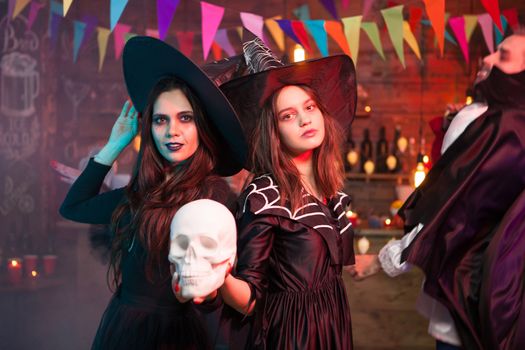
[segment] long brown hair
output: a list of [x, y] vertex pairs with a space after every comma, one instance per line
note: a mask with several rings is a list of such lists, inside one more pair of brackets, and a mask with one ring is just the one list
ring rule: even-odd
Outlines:
[[[152, 90], [142, 117], [141, 145], [131, 180], [126, 189], [126, 199], [115, 211], [112, 218], [112, 228], [116, 235], [112, 248], [108, 280], [112, 280], [114, 286], [117, 286], [121, 276], [121, 262], [124, 250], [130, 248], [132, 244], [138, 244], [134, 240], [139, 239], [147, 252], [146, 275], [149, 281], [153, 280], [155, 271], [159, 271], [160, 275], [169, 277], [167, 259], [169, 248], [169, 236], [171, 219], [179, 207], [193, 200], [210, 196], [212, 187], [210, 177], [219, 178], [211, 174], [215, 165], [215, 153], [217, 141], [214, 137], [213, 126], [209, 124], [197, 97], [184, 82], [174, 77], [167, 77], [160, 80]], [[180, 89], [189, 101], [192, 107], [199, 139], [199, 146], [193, 155], [182, 164], [170, 164], [158, 151], [152, 137], [151, 128], [154, 103], [161, 93]]]
[[[252, 171], [256, 176], [264, 174], [271, 173], [280, 188], [281, 200], [281, 206], [288, 200], [293, 211], [305, 203], [302, 193], [303, 186], [299, 172], [281, 140], [278, 131], [278, 121], [275, 109], [275, 105], [279, 90], [266, 100], [256, 124], [253, 135], [253, 142], [251, 152]], [[328, 113], [326, 108], [315, 91], [308, 86], [302, 85], [296, 85], [305, 91], [313, 99], [324, 116], [325, 136], [323, 142], [313, 152], [313, 172], [319, 194], [326, 198], [332, 197], [343, 187], [344, 177], [341, 148], [342, 144], [342, 134], [335, 121]]]

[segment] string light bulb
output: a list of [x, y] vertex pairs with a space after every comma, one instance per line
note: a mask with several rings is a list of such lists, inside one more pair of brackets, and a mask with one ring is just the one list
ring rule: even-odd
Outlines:
[[301, 45], [297, 44], [296, 44], [293, 51], [294, 62], [300, 62], [305, 60], [305, 51], [303, 47]]

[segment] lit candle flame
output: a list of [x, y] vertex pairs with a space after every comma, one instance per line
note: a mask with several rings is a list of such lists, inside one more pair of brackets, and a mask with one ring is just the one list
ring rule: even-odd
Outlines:
[[16, 260], [11, 260], [11, 266], [16, 267], [19, 265], [18, 261]]
[[31, 274], [34, 278], [35, 277], [38, 275], [37, 271], [33, 270], [32, 269]]

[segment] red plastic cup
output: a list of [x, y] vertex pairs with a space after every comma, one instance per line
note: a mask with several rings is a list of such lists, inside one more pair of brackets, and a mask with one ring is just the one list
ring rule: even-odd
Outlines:
[[22, 267], [23, 269], [22, 260], [19, 258], [9, 258], [7, 267], [8, 273], [8, 279], [11, 284], [20, 284], [22, 280]]
[[42, 257], [44, 274], [47, 276], [51, 276], [55, 273], [57, 257], [56, 255], [48, 254], [50, 255], [45, 255]]
[[37, 267], [38, 255], [28, 254], [23, 256], [24, 275], [30, 277], [32, 276], [33, 271], [36, 271]]

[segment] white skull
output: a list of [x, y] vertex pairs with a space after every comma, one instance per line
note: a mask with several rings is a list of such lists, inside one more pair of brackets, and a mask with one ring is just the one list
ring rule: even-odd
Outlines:
[[170, 230], [170, 250], [168, 258], [174, 268], [173, 282], [178, 279], [181, 295], [185, 298], [205, 297], [220, 287], [223, 283], [228, 265], [233, 266], [236, 253], [236, 226], [234, 217], [225, 206], [215, 201], [207, 199], [200, 199], [186, 204], [179, 209], [172, 219]]

